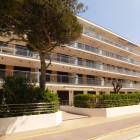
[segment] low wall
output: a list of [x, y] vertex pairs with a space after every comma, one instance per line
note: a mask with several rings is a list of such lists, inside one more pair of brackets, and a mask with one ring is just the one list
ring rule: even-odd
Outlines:
[[16, 132], [20, 132], [24, 131], [33, 130], [39, 129], [46, 128], [59, 125], [62, 121], [62, 111], [60, 111], [55, 113], [49, 114], [34, 115], [26, 116], [14, 117], [4, 118], [0, 118], [0, 134], [6, 134]]
[[105, 108], [93, 108], [95, 109], [87, 108], [81, 108], [70, 106], [62, 106], [59, 108], [63, 111], [65, 111], [76, 114], [84, 115], [96, 117], [116, 117], [118, 116], [131, 114], [136, 113], [140, 113], [140, 105], [135, 105], [131, 106], [125, 106], [121, 107]]
[[108, 108], [106, 109], [107, 117], [113, 117], [118, 116], [131, 114], [136, 113], [140, 113], [140, 105], [134, 105], [130, 106], [124, 106], [120, 107]]

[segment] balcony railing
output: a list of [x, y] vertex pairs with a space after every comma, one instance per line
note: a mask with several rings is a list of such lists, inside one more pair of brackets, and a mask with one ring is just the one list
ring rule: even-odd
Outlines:
[[[46, 60], [52, 59], [50, 60], [54, 61], [74, 65], [90, 68], [100, 70], [112, 72], [117, 73], [129, 75], [133, 76], [140, 77], [140, 73], [139, 72], [135, 72], [131, 70], [127, 69], [119, 68], [112, 66], [110, 66], [100, 63], [89, 60], [85, 60], [80, 58], [67, 56], [65, 55], [52, 53], [48, 55], [46, 55]], [[4, 47], [4, 49], [2, 46], [1, 51], [1, 53], [10, 53], [22, 56], [31, 57], [37, 59], [39, 59], [39, 57], [38, 53], [33, 52], [26, 49], [26, 48], [24, 49], [19, 47], [17, 48]], [[102, 51], [102, 54], [114, 56], [116, 56], [112, 54], [104, 51]], [[83, 48], [83, 46], [86, 50], [89, 49], [84, 46], [86, 45], [81, 44], [80, 48]], [[95, 51], [99, 53], [99, 50], [97, 49], [92, 49]], [[28, 74], [26, 73], [24, 73], [25, 77], [28, 77]], [[15, 71], [15, 75], [16, 74], [18, 75], [18, 71], [17, 74]], [[117, 56], [118, 58], [120, 57], [118, 56]], [[0, 77], [2, 77], [1, 74]], [[11, 50], [12, 48], [12, 52]]]
[[[76, 85], [93, 86], [111, 87], [112, 87], [112, 80], [106, 80], [103, 78], [95, 78], [81, 77], [77, 76], [79, 75], [73, 74], [72, 76], [64, 75], [50, 74], [46, 73], [46, 83], [51, 84], [59, 84]], [[27, 78], [32, 82], [37, 83], [39, 82], [40, 72], [21, 71], [16, 70], [0, 69], [0, 75], [1, 75], [0, 79], [1, 83], [7, 75], [8, 77], [8, 73], [11, 77], [13, 75], [17, 77], [22, 77]], [[140, 88], [140, 84], [135, 84], [132, 82], [129, 83], [124, 81], [123, 84], [123, 88]]]
[[122, 45], [112, 41], [101, 36], [94, 33], [94, 32], [87, 30], [89, 29], [84, 29], [83, 32], [83, 34], [87, 35], [94, 38], [107, 43], [120, 48], [126, 51], [128, 51], [135, 54], [140, 55], [140, 53], [134, 50]]
[[69, 44], [70, 46], [68, 47], [72, 47], [77, 48], [82, 50], [87, 51], [91, 53], [95, 53], [99, 55], [106, 56], [112, 58], [113, 58], [126, 62], [133, 64], [135, 64], [139, 66], [140, 66], [140, 62], [138, 62], [134, 60], [127, 57], [122, 56], [109, 52], [103, 50], [99, 48], [97, 48], [87, 45], [76, 42], [73, 42]]
[[[108, 57], [113, 58], [126, 62], [140, 66], [140, 62], [134, 60], [127, 57], [122, 56], [109, 52], [103, 50], [99, 48], [97, 48], [87, 45], [76, 42], [72, 42], [74, 43], [69, 44], [70, 46], [68, 47], [73, 47], [87, 51], [98, 54], [103, 56], [107, 56]], [[35, 52], [33, 52], [24, 47], [20, 46], [17, 46], [13, 48], [12, 47], [8, 47], [8, 45], [3, 44], [5, 45], [0, 45], [0, 52], [2, 53], [6, 53], [10, 54], [23, 56], [35, 58], [35, 59], [39, 59], [39, 54]]]
[[91, 68], [99, 70], [107, 71], [117, 73], [129, 75], [134, 76], [140, 77], [140, 73], [136, 72], [133, 71], [128, 69], [118, 68], [114, 66], [110, 66], [100, 63], [89, 60], [86, 60], [75, 57], [70, 57], [63, 55], [59, 55], [52, 53], [50, 56], [51, 60], [60, 62], [70, 64], [84, 67]]

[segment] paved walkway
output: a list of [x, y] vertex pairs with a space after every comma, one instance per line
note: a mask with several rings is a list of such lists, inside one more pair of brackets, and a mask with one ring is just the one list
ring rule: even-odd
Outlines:
[[66, 112], [63, 111], [62, 114], [63, 121], [73, 120], [78, 119], [87, 118], [89, 116], [79, 115]]
[[[120, 120], [127, 118], [130, 118], [136, 116], [140, 116], [140, 113], [123, 116], [110, 118], [100, 117], [90, 117], [79, 115], [72, 114], [65, 112], [63, 112], [63, 120], [64, 120], [61, 125], [55, 127], [44, 129], [37, 130], [33, 131], [29, 131], [25, 132], [16, 133], [1, 137], [1, 140], [17, 140], [19, 138], [23, 138], [31, 136], [38, 135], [45, 133], [56, 133], [61, 131], [62, 132], [67, 132], [67, 131], [81, 128], [95, 125], [106, 124], [104, 123]], [[130, 136], [129, 139], [135, 140], [134, 138], [138, 137], [140, 134], [140, 127], [134, 129], [130, 131], [130, 130], [122, 132], [122, 131], [115, 133], [111, 135], [109, 134], [105, 134], [107, 135], [96, 138], [96, 140], [129, 140], [127, 139], [128, 137], [125, 139], [123, 138], [126, 136]], [[138, 124], [140, 123], [139, 121]], [[139, 140], [137, 139], [136, 140]]]

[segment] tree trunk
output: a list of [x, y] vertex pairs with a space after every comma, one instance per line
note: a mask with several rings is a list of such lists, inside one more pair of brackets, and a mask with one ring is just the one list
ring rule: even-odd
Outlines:
[[40, 82], [40, 88], [44, 90], [45, 90], [46, 78], [46, 68], [45, 57], [45, 53], [41, 53], [40, 55], [41, 69]]

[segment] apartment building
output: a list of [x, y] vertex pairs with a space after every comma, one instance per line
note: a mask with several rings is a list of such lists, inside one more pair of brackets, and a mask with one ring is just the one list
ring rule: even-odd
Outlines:
[[[50, 53], [50, 54], [46, 56], [46, 63], [49, 63], [50, 58], [52, 60], [51, 64], [46, 71], [46, 87], [59, 95], [61, 103], [66, 103], [71, 104], [73, 101], [73, 96], [79, 93], [83, 93], [84, 94], [88, 93], [95, 94], [108, 94], [113, 93], [112, 79], [113, 80], [123, 81], [123, 86], [120, 92], [121, 94], [136, 92], [140, 90], [140, 47], [136, 44], [129, 40], [103, 28], [82, 18], [78, 17], [79, 22], [83, 25], [83, 33], [81, 37], [76, 41], [66, 45], [66, 47], [61, 48], [57, 48]], [[40, 72], [40, 62], [38, 53], [29, 51], [26, 47], [24, 43], [14, 41], [8, 44], [4, 42], [6, 42], [6, 38], [0, 38], [0, 80], [2, 81], [5, 76], [12, 75], [17, 76], [21, 76], [29, 78], [38, 85]]]

